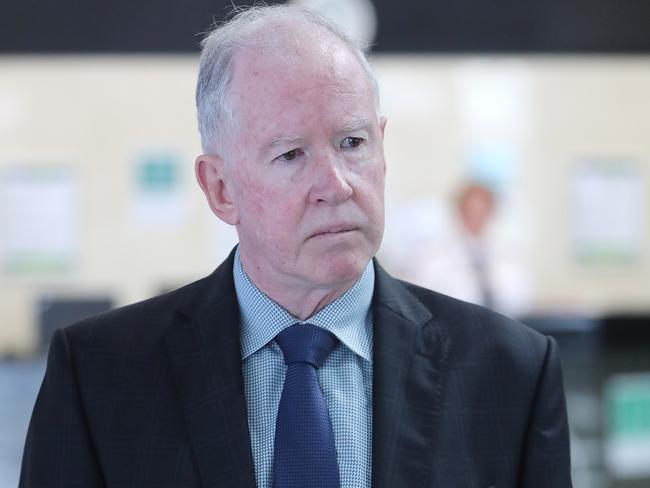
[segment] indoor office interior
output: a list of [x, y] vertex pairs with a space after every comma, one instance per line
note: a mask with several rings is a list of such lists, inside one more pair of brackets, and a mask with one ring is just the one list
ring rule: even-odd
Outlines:
[[[377, 259], [392, 275], [468, 301], [489, 306], [557, 339], [560, 345], [571, 435], [572, 475], [575, 488], [639, 488], [650, 486], [650, 4], [617, 2], [568, 0], [541, 10], [510, 1], [499, 5], [469, 0], [436, 3], [414, 0], [410, 6], [388, 0], [294, 1], [320, 9], [351, 35], [367, 42], [380, 88], [382, 113], [386, 116], [386, 231]], [[160, 294], [211, 273], [237, 243], [236, 232], [213, 216], [194, 177], [194, 160], [201, 151], [194, 104], [200, 34], [226, 13], [231, 1], [132, 3], [67, 2], [38, 6], [11, 0], [0, 30], [0, 488], [16, 486], [28, 421], [43, 376], [49, 339], [54, 330], [84, 317]]]

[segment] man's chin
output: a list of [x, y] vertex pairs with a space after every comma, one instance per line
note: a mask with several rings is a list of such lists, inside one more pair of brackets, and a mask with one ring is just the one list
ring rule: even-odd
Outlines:
[[356, 282], [363, 272], [367, 265], [370, 257], [366, 255], [362, 255], [352, 252], [346, 252], [344, 251], [325, 256], [324, 255], [314, 269], [314, 278], [321, 282], [323, 285], [335, 287], [344, 286], [350, 287]]

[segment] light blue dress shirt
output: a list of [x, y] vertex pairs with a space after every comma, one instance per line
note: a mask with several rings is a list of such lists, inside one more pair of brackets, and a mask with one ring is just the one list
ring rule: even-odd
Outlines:
[[374, 289], [374, 268], [371, 260], [354, 287], [306, 321], [298, 320], [257, 288], [245, 273], [237, 249], [233, 269], [236, 292], [240, 308], [240, 332], [244, 382], [256, 482], [259, 488], [272, 488], [275, 423], [286, 370], [282, 352], [273, 339], [283, 329], [297, 323], [311, 323], [331, 331], [341, 341], [317, 373], [328, 406], [335, 439], [342, 488], [367, 488], [371, 487], [372, 449], [372, 360], [373, 328], [371, 302]]

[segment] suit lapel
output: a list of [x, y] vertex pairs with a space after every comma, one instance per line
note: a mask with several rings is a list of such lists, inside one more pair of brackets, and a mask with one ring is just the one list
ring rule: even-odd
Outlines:
[[232, 276], [233, 254], [210, 276], [198, 283], [186, 294], [177, 312], [172, 326], [165, 337], [166, 344], [189, 436], [198, 465], [203, 486], [254, 487], [255, 481], [243, 381], [239, 335], [239, 312]]
[[437, 421], [440, 412], [447, 360], [451, 342], [438, 325], [428, 309], [423, 306], [402, 284], [388, 275], [376, 264], [377, 272], [373, 305], [374, 335], [373, 368], [373, 453], [372, 486], [378, 488], [399, 486], [418, 487], [428, 486], [431, 473]]

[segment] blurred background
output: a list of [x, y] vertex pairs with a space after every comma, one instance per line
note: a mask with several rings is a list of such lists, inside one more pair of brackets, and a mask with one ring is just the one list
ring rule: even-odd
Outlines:
[[[457, 297], [492, 307], [558, 339], [562, 352], [571, 430], [575, 488], [633, 488], [650, 486], [650, 205], [650, 3], [627, 0], [565, 0], [561, 2], [477, 1], [306, 0], [298, 2], [324, 12], [351, 34], [369, 43], [386, 117], [387, 228], [379, 259], [392, 274]], [[193, 177], [193, 161], [200, 151], [193, 98], [201, 33], [226, 16], [232, 2], [199, 0], [47, 2], [4, 1], [0, 23], [0, 487], [16, 486], [27, 423], [44, 370], [46, 349], [53, 330], [85, 316], [149, 297], [206, 275], [219, 264], [237, 240], [234, 231], [211, 214]]]

